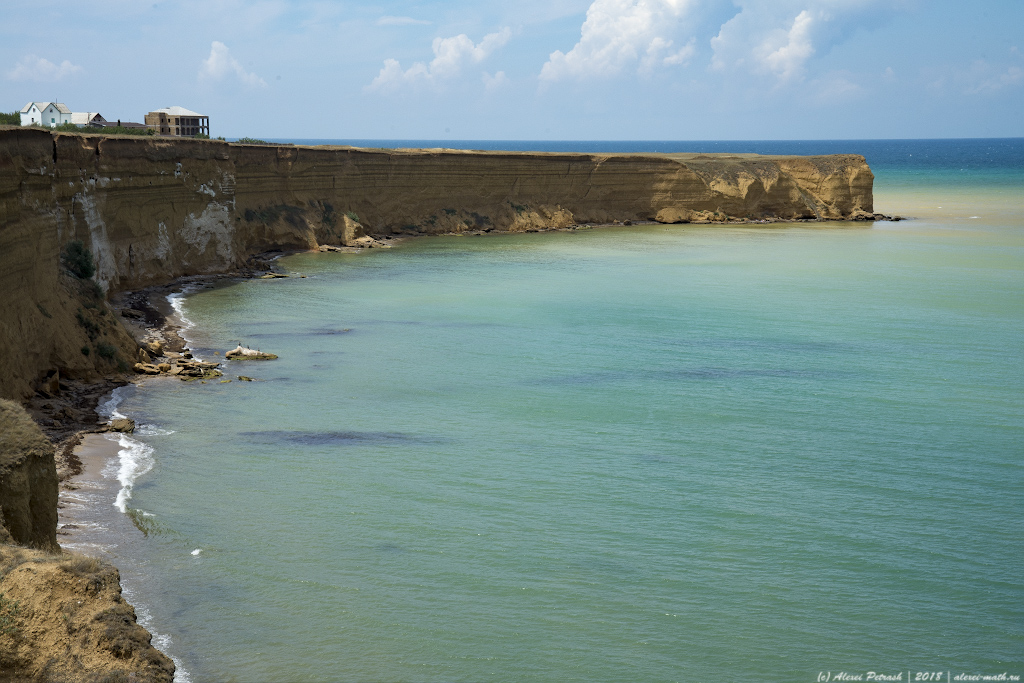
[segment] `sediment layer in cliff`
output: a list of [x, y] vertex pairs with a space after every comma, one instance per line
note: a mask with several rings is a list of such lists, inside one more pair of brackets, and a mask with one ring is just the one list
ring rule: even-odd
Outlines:
[[141, 289], [183, 276], [231, 271], [254, 253], [277, 249], [303, 249], [325, 244], [348, 245], [365, 236], [433, 234], [486, 230], [528, 231], [591, 223], [660, 221], [665, 223], [740, 220], [846, 219], [872, 212], [873, 175], [861, 156], [771, 157], [752, 155], [629, 155], [481, 152], [451, 150], [375, 150], [340, 147], [254, 146], [212, 141], [52, 133], [36, 129], [0, 128], [0, 293], [0, 396], [24, 398], [56, 371], [63, 377], [90, 379], [135, 362], [133, 342], [104, 316], [105, 307], [90, 304], [88, 289], [61, 269], [60, 252], [71, 240], [80, 240], [95, 255], [100, 292]]

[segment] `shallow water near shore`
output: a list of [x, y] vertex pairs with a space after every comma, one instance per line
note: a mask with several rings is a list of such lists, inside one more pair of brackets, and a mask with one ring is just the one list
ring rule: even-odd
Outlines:
[[561, 233], [420, 239], [358, 254], [298, 254], [281, 260], [284, 270], [308, 277], [249, 281], [193, 294], [181, 302], [196, 353], [207, 360], [240, 342], [280, 355], [277, 361], [225, 364], [226, 383], [153, 382], [120, 392], [118, 410], [151, 427], [134, 438], [152, 449], [152, 470], [137, 472], [126, 507], [145, 515], [146, 537], [135, 526], [118, 527], [107, 551], [123, 558], [124, 581], [191, 680], [475, 680], [812, 681], [823, 671], [1024, 673], [1024, 576], [1020, 516], [1024, 500], [1024, 182], [953, 182], [948, 174], [878, 173], [875, 210], [917, 217], [900, 223], [749, 226], [632, 226]]

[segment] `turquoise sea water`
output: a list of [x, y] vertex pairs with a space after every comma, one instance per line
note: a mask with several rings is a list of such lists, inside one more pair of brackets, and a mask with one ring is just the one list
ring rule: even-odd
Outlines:
[[[241, 341], [281, 355], [278, 361], [227, 366], [260, 381], [198, 384], [159, 380], [118, 394], [118, 410], [148, 425], [121, 459], [144, 458], [153, 469], [133, 476], [129, 506], [153, 529], [144, 537], [111, 505], [113, 546], [131, 595], [189, 681], [565, 681], [813, 681], [822, 672], [1024, 674], [1024, 188], [1019, 142], [994, 163], [909, 162], [896, 152], [876, 164], [876, 210], [916, 217], [899, 223], [778, 225], [769, 227], [635, 226], [562, 233], [419, 239], [358, 254], [298, 254], [281, 259], [284, 270], [308, 277], [244, 282], [191, 294], [181, 303], [197, 355], [208, 359]], [[977, 148], [957, 154], [977, 162]]]

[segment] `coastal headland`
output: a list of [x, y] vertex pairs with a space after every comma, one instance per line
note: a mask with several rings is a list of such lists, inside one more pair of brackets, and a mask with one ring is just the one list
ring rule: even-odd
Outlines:
[[[160, 324], [163, 314], [136, 291], [165, 287], [190, 277], [267, 272], [266, 252], [379, 246], [398, 236], [565, 230], [596, 224], [873, 220], [873, 173], [860, 155], [790, 156], [667, 154], [579, 154], [375, 149], [237, 144], [220, 141], [107, 136], [0, 127], [0, 392], [10, 424], [20, 425], [0, 454], [1, 550], [15, 558], [0, 568], [0, 593], [22, 596], [13, 631], [55, 643], [33, 660], [34, 641], [18, 641], [17, 664], [22, 672], [38, 672], [65, 647], [60, 622], [48, 625], [50, 599], [102, 598], [81, 641], [114, 651], [115, 664], [97, 663], [97, 670], [121, 665], [148, 680], [166, 680], [174, 667], [155, 650], [120, 595], [116, 575], [99, 565], [55, 555], [57, 481], [75, 470], [71, 449], [96, 420], [93, 410], [99, 398], [163, 352], [141, 333]], [[95, 273], [84, 274], [68, 267], [69, 245], [76, 244], [94, 259]], [[39, 549], [39, 556], [20, 553], [21, 545]], [[122, 302], [120, 314], [109, 304], [112, 298]]]
[[60, 256], [67, 242], [80, 240], [94, 255], [99, 296], [169, 283], [182, 276], [232, 272], [251, 256], [266, 251], [314, 249], [321, 245], [355, 245], [360, 238], [493, 231], [532, 231], [595, 223], [776, 221], [873, 219], [873, 174], [862, 156], [633, 155], [484, 152], [449, 150], [379, 150], [338, 147], [240, 145], [218, 141], [52, 133], [42, 129], [0, 128], [0, 289], [8, 295], [0, 299], [0, 397], [29, 397], [49, 372], [58, 368], [62, 377], [111, 374], [114, 352], [83, 354], [97, 326], [118, 355], [134, 363], [133, 340], [109, 320], [91, 319], [99, 308], [86, 305], [90, 291], [69, 292]]

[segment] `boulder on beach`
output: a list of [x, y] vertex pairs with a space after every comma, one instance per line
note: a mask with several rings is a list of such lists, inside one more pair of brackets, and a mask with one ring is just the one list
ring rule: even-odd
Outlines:
[[135, 429], [135, 423], [133, 420], [126, 418], [120, 418], [116, 419], [112, 419], [108, 425], [108, 429], [110, 432], [133, 433]]
[[239, 344], [235, 349], [226, 352], [224, 357], [229, 360], [268, 360], [278, 358], [278, 355], [263, 352], [243, 347]]

